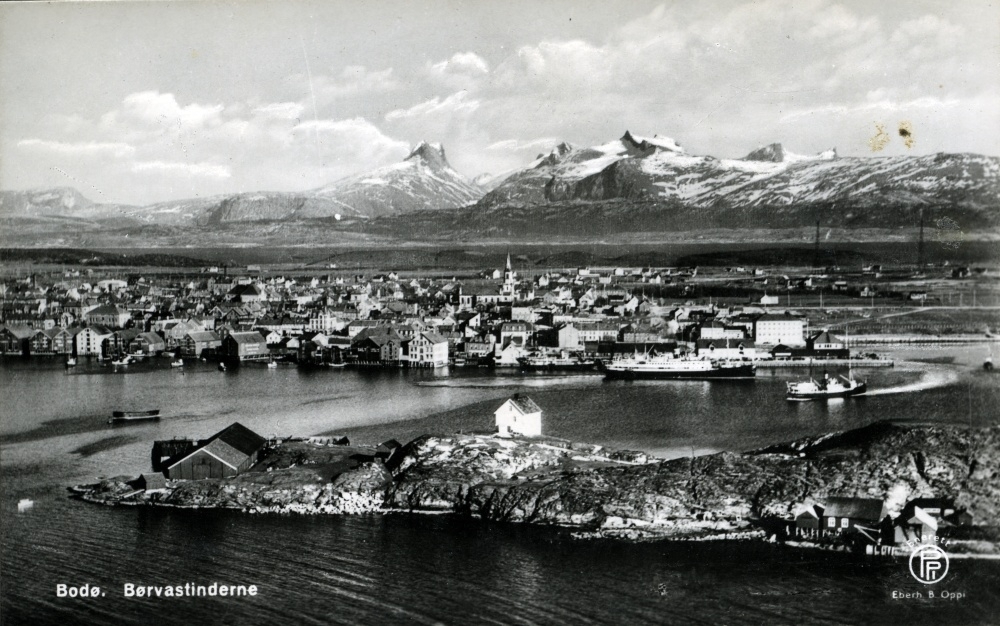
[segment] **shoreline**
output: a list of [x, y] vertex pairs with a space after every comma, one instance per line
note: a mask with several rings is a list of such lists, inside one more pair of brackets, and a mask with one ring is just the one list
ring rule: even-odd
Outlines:
[[[800, 505], [834, 496], [891, 497], [890, 491], [908, 488], [911, 497], [950, 497], [983, 520], [986, 512], [1000, 509], [1000, 495], [991, 476], [973, 468], [1000, 457], [1000, 426], [969, 430], [956, 427], [906, 427], [880, 422], [867, 427], [788, 443], [742, 454], [727, 452], [665, 461], [640, 452], [607, 450], [603, 447], [544, 438], [500, 438], [486, 434], [426, 435], [411, 442], [390, 460], [374, 458], [325, 480], [323, 465], [310, 462], [311, 443], [299, 442], [264, 471], [253, 470], [228, 479], [170, 480], [164, 489], [142, 490], [127, 476], [70, 488], [73, 496], [92, 504], [230, 510], [253, 514], [447, 514], [490, 521], [526, 523], [565, 529], [576, 539], [608, 538], [626, 541], [710, 541], [740, 539], [794, 544], [794, 513]], [[1000, 554], [1000, 541], [984, 526], [987, 539], [970, 540], [967, 549], [983, 554]], [[967, 478], [953, 468], [945, 478], [930, 478], [929, 467], [945, 468], [972, 462]], [[323, 459], [353, 452], [323, 445]], [[906, 450], [916, 446], [924, 453], [922, 468]], [[954, 450], [971, 446], [977, 453], [973, 461]], [[837, 536], [820, 543], [839, 545]]]

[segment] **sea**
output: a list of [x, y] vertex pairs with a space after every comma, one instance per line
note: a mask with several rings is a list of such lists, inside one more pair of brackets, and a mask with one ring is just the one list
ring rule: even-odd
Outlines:
[[[997, 376], [982, 371], [981, 347], [945, 351], [915, 350], [893, 368], [856, 371], [873, 389], [867, 397], [820, 402], [787, 402], [784, 383], [808, 375], [806, 370], [760, 370], [756, 381], [604, 381], [600, 375], [556, 375], [470, 368], [426, 370], [305, 369], [283, 364], [274, 370], [254, 363], [220, 372], [210, 363], [191, 362], [180, 370], [161, 357], [118, 369], [85, 359], [69, 370], [57, 359], [4, 357], [0, 362], [0, 531], [0, 620], [4, 624], [343, 624], [757, 624], [1000, 623], [1000, 560], [952, 559], [946, 580], [930, 587], [914, 581], [905, 558], [877, 558], [837, 552], [799, 549], [757, 541], [645, 542], [575, 538], [568, 528], [486, 522], [449, 515], [403, 514], [348, 516], [254, 515], [230, 511], [98, 506], [71, 498], [66, 488], [105, 477], [149, 471], [151, 441], [182, 436], [204, 438], [237, 421], [266, 436], [343, 434], [354, 443], [404, 442], [422, 434], [491, 430], [494, 409], [514, 392], [530, 395], [542, 408], [546, 435], [675, 457], [744, 450], [887, 419], [908, 424], [950, 424], [975, 427], [1000, 424], [1000, 387]], [[185, 585], [256, 585], [257, 596], [163, 598], [125, 597], [125, 585]], [[162, 420], [122, 427], [107, 424], [112, 410], [160, 408]], [[98, 597], [57, 597], [58, 586], [100, 588]], [[34, 506], [18, 512], [24, 498]]]

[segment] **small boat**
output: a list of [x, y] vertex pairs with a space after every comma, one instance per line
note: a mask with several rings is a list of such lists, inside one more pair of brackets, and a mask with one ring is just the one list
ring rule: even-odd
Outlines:
[[346, 362], [332, 362], [327, 364], [326, 363], [327, 367], [334, 368], [342, 368], [346, 367]]
[[277, 367], [277, 362], [273, 361], [269, 361], [267, 364], [267, 368], [272, 369], [276, 369]]
[[22, 499], [18, 501], [17, 509], [19, 513], [25, 512], [33, 508], [34, 504], [34, 501], [29, 499]]
[[183, 367], [184, 363], [182, 359], [178, 359], [171, 362], [171, 367], [174, 368]]
[[65, 361], [65, 366], [68, 368], [73, 367], [77, 365], [77, 361], [75, 357], [70, 357]]
[[176, 357], [177, 356], [175, 352], [170, 351], [166, 351], [161, 353], [161, 356], [172, 359]]
[[132, 362], [131, 356], [126, 354], [117, 360], [112, 360], [112, 365], [117, 366], [126, 366]]
[[818, 381], [813, 379], [807, 381], [791, 382], [787, 383], [787, 400], [816, 400], [864, 395], [867, 391], [867, 382], [854, 380], [853, 376], [847, 377], [842, 376], [834, 378], [824, 374], [824, 378]]
[[153, 410], [129, 411], [113, 411], [112, 416], [107, 423], [126, 423], [138, 421], [154, 421], [160, 419], [160, 409], [151, 409]]

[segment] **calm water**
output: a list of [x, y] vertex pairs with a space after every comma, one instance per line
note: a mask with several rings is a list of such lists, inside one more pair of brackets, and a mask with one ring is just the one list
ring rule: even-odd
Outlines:
[[[748, 449], [804, 435], [853, 427], [879, 419], [983, 425], [1000, 423], [1000, 392], [995, 379], [967, 366], [921, 364], [866, 372], [873, 396], [829, 403], [787, 403], [783, 383], [804, 373], [762, 373], [754, 383], [606, 382], [595, 376], [529, 376], [472, 370], [401, 372], [314, 371], [250, 366], [221, 374], [206, 364], [172, 372], [166, 359], [130, 366], [126, 375], [88, 362], [66, 372], [58, 361], [9, 359], [0, 362], [0, 439], [3, 623], [189, 623], [194, 619], [228, 623], [859, 623], [909, 622], [996, 623], [1000, 562], [956, 560], [942, 588], [966, 594], [958, 601], [893, 601], [892, 591], [917, 589], [903, 561], [870, 562], [850, 556], [797, 551], [763, 544], [723, 542], [711, 544], [581, 542], [559, 529], [470, 522], [445, 516], [279, 517], [224, 512], [105, 508], [67, 499], [65, 487], [104, 475], [131, 474], [147, 469], [150, 441], [175, 436], [208, 436], [236, 419], [263, 434], [345, 433], [355, 442], [376, 442], [393, 436], [403, 441], [426, 432], [489, 429], [494, 408], [513, 392], [529, 393], [544, 409], [544, 430], [557, 436], [674, 456], [724, 449]], [[122, 584], [209, 584], [213, 581], [259, 585], [256, 598], [129, 599], [121, 597]], [[115, 429], [105, 424], [111, 409], [160, 408], [166, 417], [159, 422]], [[100, 585], [107, 597], [88, 601], [55, 598], [57, 583]], [[32, 512], [16, 513], [19, 498], [36, 500]]]

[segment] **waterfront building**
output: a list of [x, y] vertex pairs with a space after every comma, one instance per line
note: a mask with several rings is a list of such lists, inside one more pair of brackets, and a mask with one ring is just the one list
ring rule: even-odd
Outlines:
[[405, 353], [411, 366], [439, 367], [448, 365], [448, 340], [438, 334], [433, 332], [422, 332], [404, 344]]
[[513, 435], [532, 436], [542, 436], [542, 409], [531, 399], [527, 396], [522, 394], [516, 394], [501, 405], [494, 413], [496, 426], [499, 436], [508, 437]]
[[183, 356], [192, 357], [200, 357], [207, 353], [214, 353], [217, 349], [221, 347], [221, 340], [215, 332], [211, 331], [194, 331], [186, 334], [180, 343], [180, 351]]
[[267, 346], [265, 339], [259, 332], [253, 331], [249, 332], [232, 332], [222, 340], [222, 351], [228, 357], [241, 360], [259, 360], [269, 358], [270, 351]]
[[91, 325], [77, 333], [74, 339], [75, 343], [75, 348], [77, 356], [101, 356], [104, 342], [113, 336], [113, 331], [106, 327], [99, 325]]
[[775, 345], [782, 344], [792, 347], [800, 347], [805, 345], [804, 336], [805, 323], [802, 319], [785, 314], [765, 314], [758, 317], [754, 322], [754, 339], [757, 345]]
[[231, 477], [250, 469], [258, 460], [266, 442], [264, 438], [237, 422], [202, 442], [199, 442], [195, 449], [175, 460], [167, 461], [166, 476], [171, 479], [183, 479], [194, 480]]

